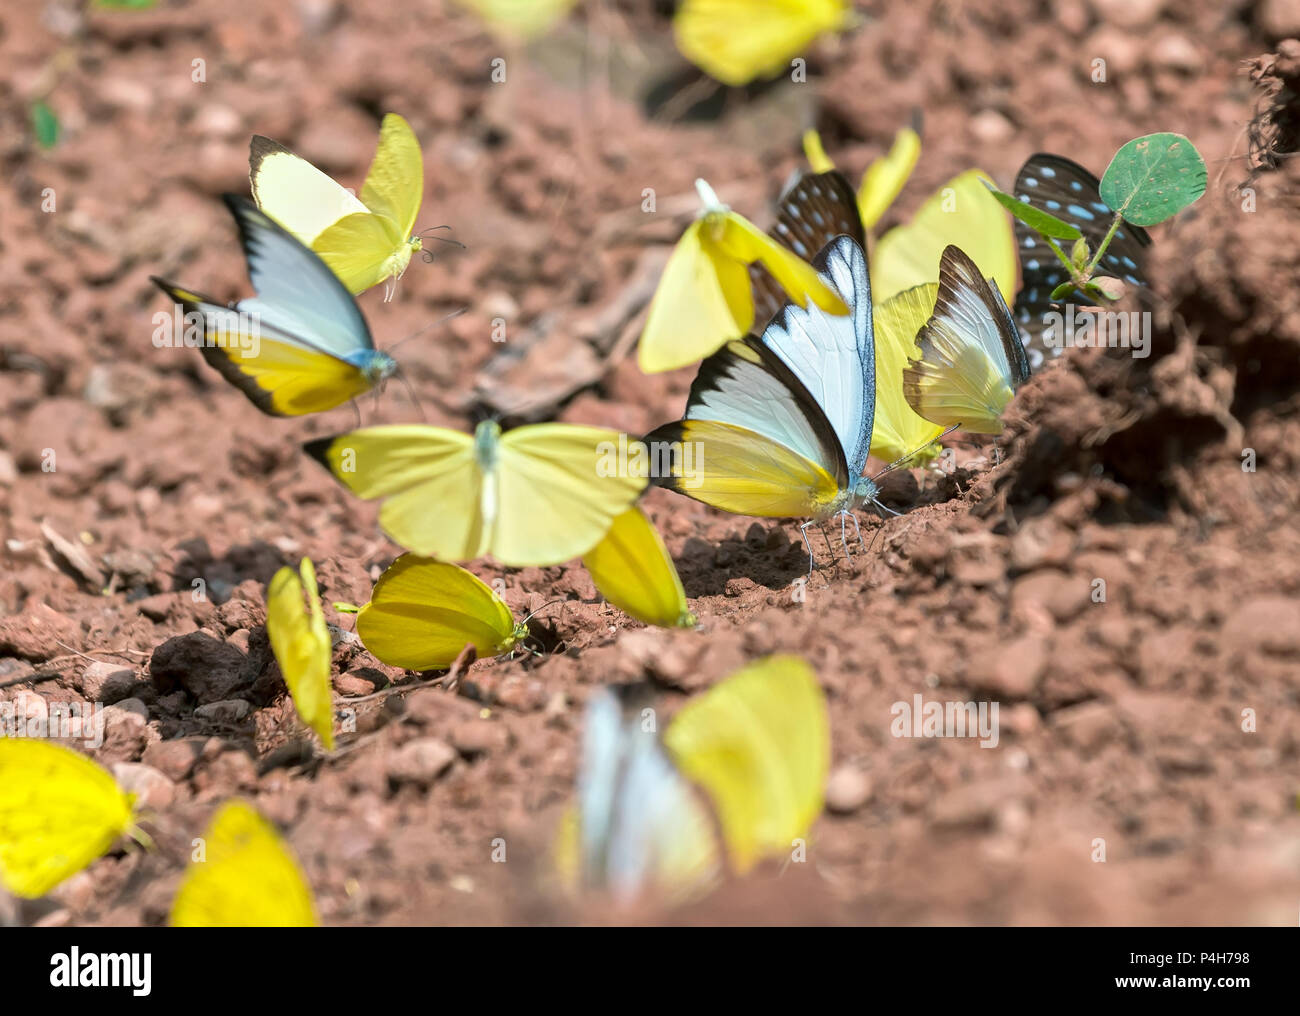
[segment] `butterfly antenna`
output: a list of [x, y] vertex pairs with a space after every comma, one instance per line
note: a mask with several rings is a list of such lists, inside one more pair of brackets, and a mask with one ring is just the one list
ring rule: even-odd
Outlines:
[[461, 307], [425, 326], [414, 333], [405, 337], [390, 347], [386, 350], [390, 353], [399, 346], [414, 339], [419, 337], [427, 332], [451, 319], [463, 314], [469, 308]]
[[[430, 234], [434, 234], [438, 230], [450, 229], [450, 225], [439, 225], [414, 234], [424, 240], [436, 240], [466, 250], [466, 245], [452, 238]], [[423, 248], [420, 255], [426, 264], [434, 263], [435, 257], [431, 249]]]
[[925, 443], [895, 460], [875, 474], [871, 479], [873, 480], [895, 469], [905, 462], [910, 460], [937, 442], [941, 440], [956, 430], [961, 424], [953, 424], [941, 433]]
[[424, 413], [422, 406], [417, 396], [409, 379], [399, 364], [394, 372], [403, 386], [409, 398], [419, 414], [421, 421], [427, 423], [427, 418]]
[[527, 624], [532, 618], [536, 614], [547, 607], [559, 603], [564, 603], [568, 601], [561, 599], [555, 599], [541, 605], [525, 617], [522, 623]]

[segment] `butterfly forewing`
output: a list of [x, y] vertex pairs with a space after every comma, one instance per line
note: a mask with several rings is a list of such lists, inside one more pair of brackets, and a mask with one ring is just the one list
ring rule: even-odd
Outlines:
[[[805, 174], [785, 191], [779, 200], [777, 221], [769, 232], [773, 238], [803, 259], [810, 261], [835, 237], [842, 234], [850, 236], [861, 246], [865, 246], [865, 235], [859, 214], [856, 196], [851, 186], [840, 172], [832, 170], [821, 174]], [[774, 277], [757, 263], [749, 267], [755, 302], [755, 324], [761, 327], [771, 320], [789, 298]]]
[[[1100, 198], [1098, 178], [1070, 159], [1039, 152], [1024, 163], [1015, 182], [1014, 197], [1077, 227], [1093, 252], [1101, 245], [1115, 214]], [[1050, 299], [1054, 288], [1069, 278], [1067, 272], [1043, 238], [1019, 220], [1013, 222], [1020, 255], [1023, 285], [1015, 303], [1014, 315], [1033, 370], [1061, 353], [1063, 346], [1044, 342], [1045, 315], [1059, 306]], [[1117, 230], [1099, 264], [1099, 274], [1113, 276], [1132, 286], [1143, 287], [1147, 285], [1144, 269], [1145, 249], [1152, 242], [1144, 229], [1125, 222]], [[1065, 298], [1077, 304], [1094, 305], [1094, 301], [1078, 291]]]

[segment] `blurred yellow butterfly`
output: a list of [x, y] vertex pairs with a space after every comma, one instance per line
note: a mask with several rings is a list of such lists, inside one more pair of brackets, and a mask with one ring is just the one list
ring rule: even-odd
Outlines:
[[201, 856], [192, 857], [173, 902], [169, 923], [175, 927], [304, 927], [318, 924], [312, 893], [296, 861], [274, 828], [251, 806], [237, 799], [222, 806], [202, 836]]
[[[266, 629], [270, 643], [298, 715], [306, 725], [316, 732], [327, 751], [334, 748], [331, 672], [332, 642], [324, 617], [313, 565], [309, 558], [301, 560], [301, 577], [289, 567], [283, 567], [274, 576], [268, 588]], [[308, 600], [304, 606], [304, 591]]]
[[759, 76], [767, 77], [789, 69], [790, 59], [799, 56], [819, 35], [844, 29], [851, 19], [852, 5], [846, 0], [684, 0], [673, 21], [674, 34], [681, 53], [714, 78], [730, 86], [743, 86]]
[[368, 651], [385, 664], [418, 671], [442, 669], [451, 665], [467, 644], [473, 645], [480, 659], [509, 653], [530, 634], [526, 623], [516, 623], [508, 606], [490, 587], [464, 568], [407, 553], [393, 562], [376, 583], [369, 602], [358, 612], [357, 632]]
[[[949, 243], [962, 247], [988, 276], [995, 278], [1007, 301], [1014, 299], [1018, 277], [1018, 256], [1010, 218], [981, 182], [991, 178], [976, 168], [953, 177], [926, 200], [911, 221], [887, 231], [870, 250], [870, 266], [874, 299], [879, 305], [906, 288], [937, 281], [939, 257]], [[859, 208], [865, 227], [870, 231], [901, 190], [920, 154], [920, 139], [914, 130], [906, 128], [899, 131], [890, 152], [867, 168], [858, 194]], [[814, 131], [805, 135], [805, 152], [814, 171], [821, 172], [833, 167]]]
[[[398, 369], [391, 356], [375, 349], [367, 324], [352, 296], [316, 254], [244, 198], [228, 195], [223, 198], [237, 221], [251, 281], [258, 295], [228, 307], [200, 294], [153, 276], [152, 281], [184, 310], [183, 345], [198, 345], [205, 360], [261, 410], [270, 415], [300, 415], [329, 410], [381, 384]], [[175, 340], [167, 334], [179, 329], [165, 318], [153, 337], [156, 346], [168, 345]]]
[[693, 627], [698, 621], [690, 611], [680, 577], [659, 533], [640, 507], [634, 506], [616, 518], [606, 536], [582, 558], [599, 592], [611, 603], [631, 616], [647, 624], [665, 627]]
[[[424, 191], [422, 156], [419, 145], [406, 119], [391, 112], [383, 118], [377, 152], [362, 187], [360, 199], [305, 160], [269, 138], [257, 134], [251, 141], [249, 161], [252, 193], [258, 207], [316, 252], [354, 295], [388, 279], [399, 280], [414, 253], [422, 249], [423, 239], [412, 234]], [[391, 283], [384, 298], [392, 298]]]
[[961, 249], [950, 245], [942, 254], [939, 283], [932, 313], [916, 337], [916, 350], [902, 376], [905, 399], [922, 418], [942, 426], [956, 425], [972, 433], [997, 434], [1003, 430], [1001, 414], [1017, 389], [1028, 379], [1030, 371], [1026, 352], [1008, 306], [997, 287]]
[[76, 751], [54, 743], [26, 738], [0, 738], [0, 883], [12, 894], [26, 898], [38, 898], [107, 852], [124, 833], [144, 838], [133, 826], [135, 815], [134, 795], [123, 792], [109, 772]]
[[614, 520], [636, 501], [647, 484], [648, 457], [643, 446], [612, 430], [555, 423], [525, 425], [504, 433], [495, 421], [483, 421], [473, 435], [426, 425], [378, 426], [309, 442], [305, 449], [360, 498], [385, 498], [379, 516], [381, 527], [398, 544], [418, 554], [456, 563], [489, 555], [511, 567], [554, 565], [586, 553], [601, 540]]
[[563, 818], [554, 851], [560, 881], [571, 889], [608, 892], [623, 903], [645, 895], [677, 903], [709, 889], [725, 869], [743, 876], [764, 858], [788, 855], [794, 840], [804, 838], [821, 810], [830, 757], [828, 718], [824, 696], [809, 665], [794, 656], [771, 656], [741, 669], [678, 711], [661, 742], [655, 732], [655, 714], [643, 688], [610, 686], [596, 693], [588, 703], [576, 804]]
[[561, 20], [575, 5], [578, 0], [455, 0], [459, 5], [473, 11], [481, 17], [493, 31], [504, 36], [531, 39], [546, 32]]
[[817, 272], [804, 260], [721, 203], [705, 180], [695, 181], [703, 206], [700, 216], [686, 230], [669, 259], [652, 300], [638, 350], [638, 362], [643, 372], [652, 373], [679, 368], [708, 356], [728, 341], [747, 335], [755, 324], [755, 304], [747, 266], [760, 261], [797, 305], [805, 308], [811, 302], [830, 314], [843, 315], [848, 311], [840, 297], [818, 277]]

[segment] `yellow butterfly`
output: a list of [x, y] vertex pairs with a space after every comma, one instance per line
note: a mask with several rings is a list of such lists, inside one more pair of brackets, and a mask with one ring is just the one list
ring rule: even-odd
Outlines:
[[412, 234], [424, 190], [422, 157], [419, 145], [406, 119], [391, 112], [383, 118], [377, 151], [362, 188], [360, 199], [319, 170], [278, 143], [259, 134], [251, 139], [249, 160], [252, 194], [259, 208], [317, 253], [354, 295], [388, 279], [399, 280], [414, 253], [422, 249], [423, 239]]
[[721, 203], [705, 180], [695, 181], [703, 206], [700, 216], [686, 230], [669, 259], [652, 300], [638, 350], [638, 363], [643, 372], [652, 373], [676, 369], [706, 357], [728, 341], [748, 334], [755, 322], [755, 307], [748, 266], [760, 261], [800, 308], [812, 303], [829, 313], [843, 316], [848, 311], [840, 297], [819, 278], [817, 272], [804, 260]]
[[608, 531], [613, 521], [637, 500], [647, 483], [648, 462], [644, 447], [616, 432], [587, 426], [554, 423], [525, 425], [504, 433], [495, 421], [481, 422], [473, 435], [426, 425], [378, 426], [309, 442], [304, 448], [361, 498], [385, 498], [379, 514], [381, 527], [396, 543], [418, 554], [456, 563], [489, 555], [511, 567], [548, 566], [580, 556], [593, 548]]
[[997, 434], [1003, 430], [1001, 414], [1017, 389], [1028, 379], [1030, 372], [1027, 356], [1012, 316], [998, 288], [960, 248], [950, 245], [942, 254], [939, 283], [932, 313], [916, 337], [917, 349], [902, 376], [905, 400], [925, 419], [941, 426], [957, 425], [972, 433]]
[[582, 558], [597, 588], [608, 601], [631, 616], [647, 624], [665, 627], [693, 627], [698, 621], [690, 611], [680, 577], [659, 533], [640, 507], [634, 506], [616, 518], [606, 536]]
[[473, 11], [481, 17], [494, 32], [509, 37], [516, 37], [528, 40], [545, 33], [562, 19], [575, 5], [578, 0], [455, 0], [459, 5]]
[[314, 927], [318, 922], [311, 890], [291, 853], [274, 828], [253, 807], [241, 801], [229, 801], [219, 810], [202, 836], [201, 856], [192, 857], [173, 902], [169, 923], [175, 927]]
[[[224, 199], [237, 221], [250, 277], [258, 296], [228, 306], [153, 276], [152, 281], [185, 311], [184, 345], [198, 345], [206, 361], [264, 412], [270, 415], [301, 415], [331, 409], [381, 384], [398, 369], [395, 359], [375, 349], [369, 329], [353, 297], [316, 254], [245, 199], [227, 194]], [[155, 346], [171, 340], [155, 331]], [[160, 326], [165, 333], [172, 325]]]
[[790, 59], [800, 55], [819, 35], [842, 30], [851, 21], [852, 5], [846, 0], [684, 0], [674, 19], [673, 28], [678, 47], [685, 56], [711, 76], [729, 86], [743, 86], [759, 76], [770, 76], [789, 69]]
[[919, 416], [904, 396], [903, 376], [910, 359], [919, 355], [916, 343], [916, 335], [925, 325], [934, 307], [939, 286], [932, 283], [905, 290], [872, 308], [876, 341], [876, 386], [877, 398], [871, 448], [871, 453], [889, 464], [905, 457], [919, 467], [933, 460], [942, 450], [937, 441], [945, 429]]
[[38, 898], [107, 852], [123, 834], [143, 835], [133, 831], [135, 812], [134, 795], [123, 792], [109, 772], [76, 751], [50, 742], [21, 738], [0, 738], [0, 883], [12, 894], [26, 898]]
[[368, 651], [388, 665], [416, 671], [443, 669], [450, 666], [468, 643], [473, 645], [480, 659], [509, 653], [530, 634], [526, 623], [516, 623], [510, 610], [498, 594], [466, 569], [407, 553], [393, 562], [376, 583], [369, 601], [358, 612], [357, 632]]
[[[906, 288], [937, 281], [940, 254], [950, 243], [961, 247], [976, 261], [985, 275], [994, 277], [1007, 300], [1014, 299], [1018, 277], [1018, 254], [1009, 217], [981, 181], [991, 179], [979, 169], [971, 169], [951, 179], [926, 200], [910, 222], [887, 231], [870, 250], [870, 266], [874, 299], [879, 305]], [[901, 190], [919, 156], [920, 141], [914, 129], [906, 128], [898, 132], [890, 153], [867, 168], [857, 197], [864, 226], [870, 231]], [[805, 151], [813, 170], [821, 172], [833, 167], [814, 131], [805, 135]]]
[[[274, 576], [268, 588], [266, 629], [271, 646], [299, 716], [305, 724], [317, 733], [327, 751], [334, 748], [331, 672], [332, 642], [324, 617], [313, 565], [310, 559], [302, 558], [301, 577], [288, 567], [283, 567]], [[304, 608], [304, 591], [308, 605]]]
[[607, 686], [589, 701], [575, 807], [563, 818], [553, 853], [561, 881], [571, 889], [607, 891], [624, 903], [645, 895], [678, 903], [709, 889], [725, 869], [743, 876], [764, 858], [788, 855], [795, 840], [804, 839], [821, 810], [830, 757], [828, 718], [824, 696], [809, 665], [794, 656], [772, 656], [741, 669], [681, 709], [660, 741], [656, 734], [655, 711], [641, 688]]

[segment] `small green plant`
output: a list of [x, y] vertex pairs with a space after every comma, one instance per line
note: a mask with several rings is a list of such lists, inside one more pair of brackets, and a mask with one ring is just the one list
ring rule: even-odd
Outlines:
[[41, 99], [32, 104], [31, 111], [31, 116], [34, 134], [39, 145], [45, 149], [51, 149], [57, 142], [60, 135], [60, 123], [57, 116], [46, 102]]
[[[1199, 199], [1206, 189], [1207, 171], [1202, 157], [1188, 138], [1176, 133], [1157, 133], [1135, 139], [1122, 146], [1112, 159], [1100, 182], [1100, 197], [1115, 213], [1109, 228], [1095, 252], [1091, 250], [1085, 237], [1074, 225], [986, 184], [993, 195], [1012, 215], [1040, 234], [1071, 276], [1052, 291], [1052, 300], [1058, 300], [1075, 290], [1110, 301], [1118, 300], [1124, 289], [1120, 280], [1096, 274], [1097, 267], [1122, 221], [1142, 228], [1164, 222]], [[1068, 255], [1062, 248], [1061, 241], [1073, 243]]]

